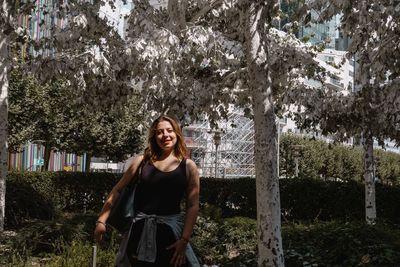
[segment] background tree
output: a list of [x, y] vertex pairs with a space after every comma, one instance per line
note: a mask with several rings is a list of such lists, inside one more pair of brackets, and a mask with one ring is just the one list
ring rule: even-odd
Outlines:
[[11, 151], [18, 151], [19, 147], [29, 141], [36, 142], [45, 146], [44, 159], [44, 170], [48, 170], [50, 151], [55, 149], [80, 154], [87, 153], [88, 161], [86, 165], [89, 169], [91, 156], [105, 157], [112, 160], [121, 161], [131, 154], [137, 153], [142, 144], [142, 134], [139, 127], [144, 120], [144, 116], [140, 115], [139, 105], [135, 96], [131, 96], [127, 102], [117, 105], [113, 105], [107, 110], [94, 110], [84, 103], [76, 101], [81, 93], [60, 80], [56, 81], [50, 81], [45, 84], [40, 84], [33, 76], [24, 76], [16, 70], [11, 74], [10, 85], [9, 110], [9, 146]]
[[66, 138], [67, 140], [64, 150], [80, 154], [87, 153], [87, 157], [88, 161], [86, 165], [88, 169], [90, 165], [90, 159], [92, 156], [103, 157], [109, 160], [120, 161], [124, 160], [129, 156], [140, 152], [144, 143], [144, 138], [146, 134], [143, 130], [143, 124], [146, 119], [145, 113], [139, 103], [137, 96], [133, 94], [127, 101], [121, 104], [112, 106], [106, 111], [98, 110], [82, 105], [76, 108], [77, 112], [75, 117], [70, 123], [74, 125], [73, 129]]
[[271, 25], [277, 13], [277, 0], [266, 4], [262, 1], [184, 1], [172, 0], [156, 8], [147, 1], [134, 1], [134, 8], [130, 16], [129, 35], [130, 58], [119, 65], [120, 69], [129, 69], [137, 84], [141, 86], [141, 93], [148, 109], [153, 109], [162, 112], [170, 112], [182, 118], [185, 112], [195, 119], [201, 114], [206, 113], [211, 124], [216, 128], [218, 119], [226, 118], [232, 104], [243, 109], [248, 116], [254, 118], [256, 131], [256, 170], [258, 209], [258, 228], [259, 266], [284, 266], [280, 226], [279, 186], [276, 169], [276, 141], [275, 110], [283, 105], [279, 101], [285, 99], [285, 92], [288, 88], [302, 86], [298, 78], [313, 74], [315, 66], [310, 51], [291, 35], [286, 35], [273, 29]]
[[[82, 1], [55, 1], [55, 7], [44, 5], [37, 11], [34, 3], [30, 1], [24, 2], [18, 2], [3, 0], [1, 4], [1, 16], [0, 25], [2, 30], [1, 53], [2, 72], [1, 77], [1, 118], [6, 118], [1, 123], [0, 142], [3, 146], [1, 151], [0, 204], [0, 230], [3, 230], [4, 220], [5, 180], [7, 168], [6, 162], [7, 150], [6, 144], [7, 134], [7, 108], [8, 76], [10, 62], [14, 60], [13, 65], [19, 65], [23, 72], [32, 74], [39, 79], [39, 83], [46, 82], [60, 78], [67, 78], [66, 83], [72, 88], [76, 88], [78, 92], [85, 92], [76, 99], [76, 103], [86, 103], [94, 109], [105, 108], [117, 102], [123, 102], [127, 95], [132, 92], [128, 84], [131, 78], [120, 74], [122, 69], [113, 69], [106, 57], [117, 62], [123, 60], [122, 55], [125, 51], [122, 40], [111, 25], [107, 24], [107, 19], [100, 18], [99, 9], [106, 1], [97, 1], [93, 3]], [[62, 29], [54, 27], [50, 29], [51, 33], [48, 37], [42, 37], [39, 41], [31, 39], [28, 30], [19, 27], [16, 17], [20, 15], [30, 15], [33, 11], [56, 14], [58, 19], [67, 20], [66, 26]], [[30, 54], [22, 59], [20, 54], [21, 46], [32, 48], [37, 51], [50, 49], [55, 53], [50, 57], [45, 57], [40, 54], [36, 57]], [[44, 25], [40, 22], [39, 27]]]
[[[92, 103], [92, 107], [106, 107], [111, 103], [125, 99], [131, 91], [127, 85], [130, 81], [130, 77], [122, 75], [121, 69], [112, 68], [106, 58], [116, 62], [124, 60], [123, 55], [125, 51], [122, 40], [111, 25], [107, 24], [107, 19], [102, 19], [99, 14], [100, 7], [105, 4], [105, 1], [89, 1], [71, 0], [67, 2], [63, 1], [55, 1], [54, 9], [49, 5], [43, 5], [40, 11], [47, 13], [51, 12], [56, 15], [58, 19], [62, 19], [68, 22], [62, 29], [54, 27], [50, 28], [51, 34], [38, 40], [32, 40], [29, 34], [29, 29], [21, 28], [16, 17], [24, 14], [30, 16], [35, 9], [35, 4], [30, 1], [20, 1], [0, 0], [0, 26], [1, 30], [0, 53], [1, 70], [0, 79], [1, 96], [0, 101], [0, 115], [1, 119], [0, 132], [0, 230], [3, 230], [4, 224], [5, 193], [6, 189], [5, 180], [7, 169], [7, 151], [6, 142], [8, 134], [7, 117], [8, 76], [10, 63], [15, 59], [13, 65], [19, 64], [25, 73], [30, 72], [41, 81], [49, 81], [61, 77], [68, 77], [68, 84], [80, 90], [86, 90], [86, 101]], [[29, 55], [21, 60], [19, 53], [21, 45], [38, 50], [51, 48], [54, 53], [52, 57], [34, 56]], [[39, 23], [39, 27], [43, 27], [44, 23]]]
[[17, 30], [15, 17], [16, 11], [13, 1], [3, 0], [0, 3], [0, 77], [0, 149], [0, 231], [3, 231], [4, 227], [5, 207], [6, 181], [7, 167], [7, 158], [8, 112], [7, 114], [8, 107], [7, 103], [8, 91], [8, 74], [10, 66], [9, 50], [10, 46], [10, 40], [16, 39], [22, 35], [20, 30]]
[[[304, 116], [298, 114], [297, 119], [303, 127], [315, 126], [321, 128], [323, 134], [333, 133], [344, 138], [353, 137], [361, 137], [364, 150], [364, 167], [366, 221], [370, 224], [375, 223], [376, 215], [373, 143], [375, 138], [382, 146], [385, 139], [392, 139], [400, 144], [400, 99], [399, 82], [400, 64], [399, 60], [400, 50], [399, 44], [400, 40], [400, 5], [399, 1], [380, 3], [372, 1], [353, 1], [349, 2], [337, 1], [331, 1], [328, 5], [323, 1], [310, 1], [310, 7], [321, 10], [321, 21], [329, 19], [335, 14], [342, 14], [340, 30], [352, 40], [348, 49], [348, 58], [353, 58], [357, 61], [355, 84], [356, 92], [346, 97], [329, 90], [303, 93], [308, 97], [303, 98]], [[298, 99], [302, 99], [300, 94]]]
[[68, 27], [57, 31], [43, 43], [57, 50], [56, 57], [31, 59], [36, 64], [27, 64], [41, 80], [50, 80], [53, 76], [63, 75], [68, 78], [68, 83], [86, 92], [86, 103], [92, 102], [96, 108], [105, 106], [131, 92], [130, 85], [132, 77], [141, 90], [142, 100], [147, 110], [170, 111], [181, 117], [185, 111], [194, 118], [203, 113], [207, 113], [212, 125], [216, 125], [217, 119], [227, 117], [231, 103], [245, 109], [246, 115], [254, 117], [256, 127], [257, 189], [258, 204], [259, 266], [284, 266], [283, 257], [280, 218], [279, 189], [276, 168], [276, 135], [275, 116], [276, 102], [283, 97], [282, 93], [290, 87], [302, 86], [297, 78], [313, 74], [306, 66], [314, 62], [308, 52], [293, 36], [279, 33], [271, 27], [278, 11], [277, 1], [268, 2], [260, 1], [190, 1], [170, 0], [165, 7], [155, 8], [147, 1], [134, 1], [135, 8], [131, 16], [130, 38], [126, 49], [125, 44], [106, 23], [99, 18], [98, 11], [101, 1], [92, 4], [79, 1], [68, 1], [67, 6], [60, 9], [60, 16], [68, 15]]
[[29, 141], [38, 143], [44, 146], [44, 164], [43, 169], [47, 170], [49, 165], [50, 153], [52, 149], [59, 149], [66, 144], [62, 144], [65, 140], [64, 136], [69, 132], [73, 130], [71, 122], [74, 118], [73, 109], [72, 105], [73, 101], [72, 91], [62, 80], [48, 81], [46, 84], [40, 83], [32, 76], [26, 76], [17, 70], [14, 70], [10, 76], [9, 99], [9, 131], [8, 142], [10, 151], [18, 151], [19, 147]]

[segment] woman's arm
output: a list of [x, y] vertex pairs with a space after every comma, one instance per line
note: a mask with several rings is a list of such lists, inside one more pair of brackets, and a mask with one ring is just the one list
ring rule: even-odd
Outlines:
[[143, 156], [142, 155], [133, 159], [131, 164], [117, 184], [113, 188], [107, 197], [102, 209], [96, 222], [95, 234], [94, 232], [96, 241], [101, 241], [102, 235], [106, 230], [106, 222], [108, 218], [113, 204], [118, 198], [121, 191], [126, 185], [128, 185], [134, 175], [142, 160]]
[[181, 238], [168, 248], [176, 248], [171, 261], [169, 262], [175, 266], [179, 266], [185, 262], [185, 255], [187, 243], [188, 243], [198, 216], [199, 206], [199, 200], [200, 182], [199, 175], [196, 164], [192, 160], [188, 159], [187, 162], [187, 172], [189, 180], [186, 190], [186, 214], [183, 231], [182, 232]]
[[192, 160], [188, 159], [187, 164], [189, 175], [189, 179], [186, 191], [186, 213], [185, 222], [182, 234], [182, 238], [187, 241], [189, 240], [191, 235], [198, 216], [199, 206], [200, 180], [198, 170], [196, 164]]

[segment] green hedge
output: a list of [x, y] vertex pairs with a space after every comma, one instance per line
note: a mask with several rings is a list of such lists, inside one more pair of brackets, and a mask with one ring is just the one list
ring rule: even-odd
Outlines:
[[[299, 177], [317, 177], [325, 179], [334, 179], [363, 181], [363, 150], [359, 147], [355, 147], [338, 144], [330, 144], [323, 141], [312, 139], [291, 134], [284, 134], [280, 140], [280, 175], [284, 177], [294, 177], [295, 173], [295, 164], [294, 145], [301, 145], [299, 161]], [[375, 149], [374, 153], [377, 159], [377, 175], [383, 184], [400, 184], [400, 154], [385, 151], [381, 149]]]
[[[364, 220], [365, 215], [364, 210], [364, 185], [355, 181], [341, 182], [319, 180], [319, 179], [294, 178], [292, 179], [280, 179], [281, 212], [283, 221], [305, 221], [341, 219], [344, 220]], [[222, 217], [244, 216], [252, 218], [256, 218], [256, 197], [255, 180], [250, 178], [230, 179], [224, 179], [202, 178], [201, 201], [202, 204], [208, 203], [221, 209]], [[377, 216], [381, 220], [396, 224], [400, 224], [400, 186], [389, 186], [381, 184], [376, 185]]]
[[15, 227], [23, 223], [24, 218], [28, 218], [47, 219], [52, 218], [59, 212], [87, 212], [85, 211], [99, 212], [108, 193], [121, 176], [120, 174], [104, 173], [59, 172], [10, 172], [7, 177], [6, 208], [6, 226]]
[[[56, 216], [58, 212], [99, 212], [106, 195], [121, 176], [109, 173], [81, 173], [59, 172], [55, 173], [45, 172], [29, 172], [25, 173], [9, 173], [7, 181], [6, 208], [6, 226], [10, 228], [15, 227], [23, 223], [24, 218], [50, 219]], [[364, 220], [364, 185], [355, 181], [339, 182], [303, 178], [301, 179], [280, 179], [282, 217], [284, 221], [305, 221], [338, 219], [351, 220]], [[245, 217], [256, 218], [256, 205], [255, 180], [251, 178], [225, 179], [202, 178], [200, 199], [202, 207], [206, 207], [209, 211], [222, 217], [244, 216]], [[378, 218], [391, 223], [400, 224], [400, 186], [389, 186], [377, 183], [377, 210]]]

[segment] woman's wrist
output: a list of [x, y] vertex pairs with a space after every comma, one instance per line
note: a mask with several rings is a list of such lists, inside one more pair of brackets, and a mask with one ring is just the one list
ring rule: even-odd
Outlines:
[[189, 243], [189, 238], [187, 238], [183, 236], [181, 236], [180, 240], [184, 241], [185, 243]]
[[96, 222], [96, 226], [97, 224], [101, 224], [105, 226], [106, 226], [106, 223], [100, 220], [97, 220]]

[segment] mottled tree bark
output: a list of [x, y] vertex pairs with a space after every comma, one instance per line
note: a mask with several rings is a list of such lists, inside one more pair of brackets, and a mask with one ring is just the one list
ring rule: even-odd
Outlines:
[[7, 104], [8, 88], [8, 69], [9, 65], [8, 60], [8, 43], [9, 37], [7, 36], [0, 29], [0, 96], [0, 231], [4, 231], [5, 211], [5, 202], [6, 186], [7, 164], [7, 147], [8, 125], [8, 108]]
[[367, 224], [375, 224], [377, 215], [376, 214], [376, 202], [375, 198], [376, 194], [375, 187], [374, 161], [373, 148], [373, 138], [369, 131], [365, 131], [363, 138], [364, 158], [364, 169], [365, 191], [365, 216]]
[[246, 11], [246, 51], [250, 89], [252, 94], [254, 118], [255, 138], [256, 193], [257, 197], [257, 222], [258, 244], [258, 266], [284, 266], [284, 260], [281, 233], [281, 218], [280, 205], [279, 182], [277, 170], [277, 130], [276, 126], [270, 72], [268, 64], [268, 54], [265, 43], [262, 39], [265, 34], [265, 16], [263, 16], [263, 8], [266, 8], [258, 1], [252, 1]]

